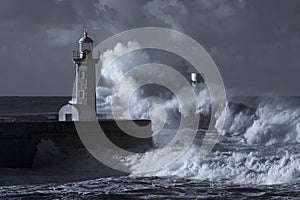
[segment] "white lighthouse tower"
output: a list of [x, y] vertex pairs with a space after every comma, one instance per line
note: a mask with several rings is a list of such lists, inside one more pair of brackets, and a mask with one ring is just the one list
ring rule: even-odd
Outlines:
[[86, 30], [84, 28], [83, 35], [79, 40], [77, 50], [73, 51], [73, 61], [75, 65], [75, 81], [73, 91], [72, 100], [66, 105], [61, 108], [59, 112], [59, 121], [87, 121], [96, 120], [96, 80], [95, 65], [99, 62], [100, 54], [101, 53], [93, 51], [93, 41], [88, 35]]

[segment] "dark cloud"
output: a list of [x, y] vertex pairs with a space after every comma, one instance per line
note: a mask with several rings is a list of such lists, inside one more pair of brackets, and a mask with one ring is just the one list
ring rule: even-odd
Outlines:
[[0, 95], [70, 95], [74, 76], [74, 69], [71, 59], [71, 52], [75, 47], [76, 40], [80, 37], [82, 25], [87, 25], [95, 41], [99, 42], [114, 34], [132, 28], [148, 26], [158, 26], [171, 28], [181, 31], [194, 38], [206, 48], [218, 65], [228, 90], [250, 95], [255, 94], [275, 93], [283, 95], [299, 95], [298, 78], [300, 71], [299, 61], [300, 39], [300, 2], [296, 0], [249, 0], [191, 0], [187, 1], [179, 0], [89, 0], [55, 0], [51, 1], [29, 0], [25, 1], [17, 0], [3, 0], [0, 6], [0, 34], [1, 40], [0, 49], [1, 67], [2, 71], [0, 75]]

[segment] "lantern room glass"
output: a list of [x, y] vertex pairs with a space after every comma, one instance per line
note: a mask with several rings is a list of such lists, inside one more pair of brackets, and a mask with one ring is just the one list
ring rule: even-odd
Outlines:
[[93, 43], [89, 43], [91, 42], [87, 43], [79, 43], [79, 51], [84, 52], [88, 51], [89, 52], [93, 50]]

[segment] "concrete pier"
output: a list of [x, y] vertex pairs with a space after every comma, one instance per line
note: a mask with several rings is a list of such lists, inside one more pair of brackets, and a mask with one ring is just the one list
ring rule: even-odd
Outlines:
[[[31, 168], [37, 146], [42, 139], [54, 141], [53, 142], [56, 147], [84, 148], [84, 147], [78, 135], [74, 122], [52, 122], [50, 121], [46, 122], [0, 122], [0, 168]], [[116, 145], [129, 151], [138, 152], [144, 152], [152, 148], [153, 146], [152, 138], [136, 138], [128, 135], [119, 128], [114, 120], [100, 120], [99, 123], [107, 137]], [[141, 126], [145, 126], [151, 123], [149, 120], [134, 120], [135, 123]], [[88, 126], [89, 122], [76, 122]], [[128, 123], [128, 120], [120, 120], [119, 123]], [[144, 131], [152, 132], [150, 128]]]

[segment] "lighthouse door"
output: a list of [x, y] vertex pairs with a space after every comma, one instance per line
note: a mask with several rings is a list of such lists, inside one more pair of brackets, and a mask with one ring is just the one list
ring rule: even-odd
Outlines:
[[65, 116], [65, 120], [68, 121], [72, 121], [72, 116], [74, 115], [70, 114], [66, 114]]

